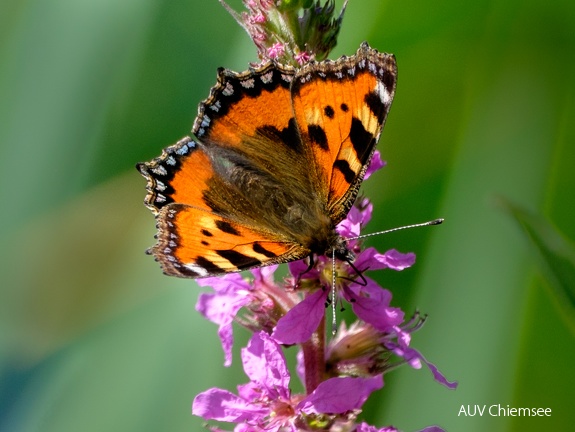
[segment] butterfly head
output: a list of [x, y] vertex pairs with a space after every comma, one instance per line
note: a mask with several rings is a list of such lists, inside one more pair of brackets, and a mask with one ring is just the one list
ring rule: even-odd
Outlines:
[[327, 251], [333, 253], [334, 253], [336, 259], [350, 263], [355, 260], [355, 255], [352, 251], [348, 246], [347, 239], [339, 235], [337, 235], [333, 244], [331, 251]]
[[312, 241], [310, 248], [312, 252], [318, 255], [324, 255], [331, 258], [334, 255], [337, 260], [348, 262], [355, 260], [355, 255], [349, 247], [347, 239], [338, 234], [335, 229], [331, 229], [326, 235], [317, 235]]

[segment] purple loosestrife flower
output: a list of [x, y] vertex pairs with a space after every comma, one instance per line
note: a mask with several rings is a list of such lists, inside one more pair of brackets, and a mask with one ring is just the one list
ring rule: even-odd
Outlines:
[[290, 64], [294, 66], [300, 66], [312, 60], [324, 60], [335, 45], [342, 21], [347, 2], [345, 2], [338, 16], [334, 18], [335, 6], [334, 0], [325, 0], [323, 7], [320, 0], [243, 0], [244, 5], [247, 11], [239, 13], [232, 9], [224, 0], [219, 1], [251, 37], [258, 50], [258, 54], [261, 61], [273, 59], [283, 64]]
[[[330, 376], [348, 375], [357, 376], [367, 376], [376, 373], [385, 373], [401, 365], [406, 363], [416, 369], [421, 368], [422, 362], [429, 368], [437, 382], [451, 389], [457, 388], [457, 383], [448, 381], [433, 363], [427, 361], [419, 351], [409, 347], [411, 339], [411, 333], [420, 329], [424, 323], [424, 319], [417, 313], [409, 321], [399, 326], [394, 326], [387, 331], [381, 331], [363, 321], [356, 321], [347, 328], [346, 324], [342, 323], [335, 337], [331, 340], [326, 349], [326, 369]], [[402, 359], [392, 363], [390, 358], [392, 354]]]
[[[277, 266], [252, 269], [253, 280], [250, 284], [240, 274], [234, 273], [219, 277], [204, 278], [197, 281], [200, 286], [209, 286], [214, 289], [214, 293], [202, 293], [199, 297], [196, 308], [202, 315], [219, 326], [218, 331], [225, 357], [225, 366], [231, 365], [233, 340], [232, 322], [235, 321], [254, 332], [263, 330], [271, 333], [279, 318], [283, 315], [299, 301], [299, 297], [293, 292], [286, 290], [275, 283], [273, 277]], [[238, 314], [242, 307], [245, 312], [242, 316]]]
[[214, 388], [200, 394], [194, 399], [192, 413], [208, 420], [239, 423], [235, 430], [297, 431], [316, 430], [319, 425], [322, 430], [353, 430], [346, 426], [353, 422], [360, 408], [371, 393], [384, 385], [381, 374], [366, 378], [341, 377], [329, 379], [323, 382], [309, 395], [293, 395], [289, 387], [291, 377], [286, 365], [285, 358], [279, 344], [264, 332], [254, 334], [246, 348], [242, 349], [242, 360], [245, 372], [250, 379], [249, 383], [239, 386], [237, 395], [223, 389]]

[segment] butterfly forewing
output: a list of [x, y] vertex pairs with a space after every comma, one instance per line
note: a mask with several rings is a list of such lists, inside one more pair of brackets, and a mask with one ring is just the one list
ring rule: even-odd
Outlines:
[[259, 68], [240, 73], [236, 73], [222, 68], [218, 74], [218, 83], [212, 90], [209, 98], [201, 104], [192, 132], [209, 148], [215, 147], [225, 148], [246, 156], [258, 169], [271, 171], [270, 160], [283, 153], [301, 161], [301, 146], [291, 108], [290, 87], [294, 72], [292, 68], [268, 63]]
[[137, 164], [137, 167], [146, 178], [148, 182], [147, 187], [148, 193], [144, 203], [157, 215], [163, 207], [172, 203], [189, 203], [205, 210], [211, 210], [203, 199], [203, 191], [208, 189], [208, 182], [214, 173], [208, 155], [200, 149], [199, 144], [187, 136], [174, 145], [164, 149], [161, 156], [156, 158], [150, 162]]
[[397, 75], [395, 60], [392, 55], [379, 53], [363, 43], [355, 56], [343, 57], [334, 62], [328, 61], [307, 64], [297, 72], [292, 85], [292, 96], [295, 115], [304, 144], [311, 151], [315, 165], [317, 180], [316, 184], [322, 188], [321, 195], [326, 201], [329, 212], [336, 223], [345, 217], [354, 200], [378, 140], [394, 95]]

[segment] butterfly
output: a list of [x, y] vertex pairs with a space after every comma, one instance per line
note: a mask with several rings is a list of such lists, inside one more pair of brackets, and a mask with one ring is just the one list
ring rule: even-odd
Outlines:
[[200, 104], [192, 131], [195, 138], [186, 137], [164, 150], [160, 156], [149, 162], [139, 163], [136, 167], [147, 180], [145, 204], [155, 215], [158, 229], [156, 244], [147, 251], [158, 260], [165, 274], [196, 279], [326, 254], [350, 262], [353, 254], [335, 228], [346, 216], [354, 202], [385, 122], [395, 93], [397, 73], [395, 58], [392, 54], [380, 53], [364, 42], [353, 56], [305, 64], [298, 69], [271, 61], [240, 74], [220, 67], [216, 84], [207, 99]]

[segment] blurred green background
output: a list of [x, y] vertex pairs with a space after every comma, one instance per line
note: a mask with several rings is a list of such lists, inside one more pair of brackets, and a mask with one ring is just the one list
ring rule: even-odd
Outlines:
[[[200, 430], [202, 421], [189, 413], [193, 396], [212, 386], [230, 388], [245, 381], [236, 349], [233, 368], [225, 369], [215, 326], [200, 318], [194, 307], [199, 290], [195, 282], [165, 277], [144, 250], [153, 243], [154, 220], [143, 204], [145, 182], [133, 165], [158, 155], [161, 149], [189, 133], [199, 102], [207, 96], [219, 65], [241, 71], [256, 57], [251, 42], [216, 0], [4, 0], [0, 5], [0, 170], [2, 255], [0, 263], [0, 430], [13, 432], [170, 431]], [[379, 147], [388, 166], [365, 184], [365, 192], [375, 203], [375, 216], [368, 232], [444, 216], [446, 223], [439, 227], [395, 233], [372, 241], [382, 250], [393, 248], [417, 253], [418, 263], [400, 274], [384, 271], [372, 275], [394, 292], [394, 305], [430, 314], [426, 325], [412, 342], [451, 379], [459, 380], [459, 388], [452, 392], [434, 383], [428, 371], [403, 368], [386, 375], [386, 386], [369, 400], [364, 418], [380, 426], [392, 424], [407, 432], [435, 423], [451, 431], [569, 431], [575, 423], [575, 346], [572, 332], [552, 288], [554, 282], [529, 238], [500, 202], [508, 199], [573, 241], [575, 232], [575, 4], [572, 0], [540, 1], [406, 1], [350, 0], [338, 45], [331, 57], [354, 53], [363, 40], [398, 57], [399, 79], [396, 98]], [[552, 408], [551, 418], [458, 417], [462, 404]], [[237, 349], [245, 343], [247, 333], [238, 330]]]

